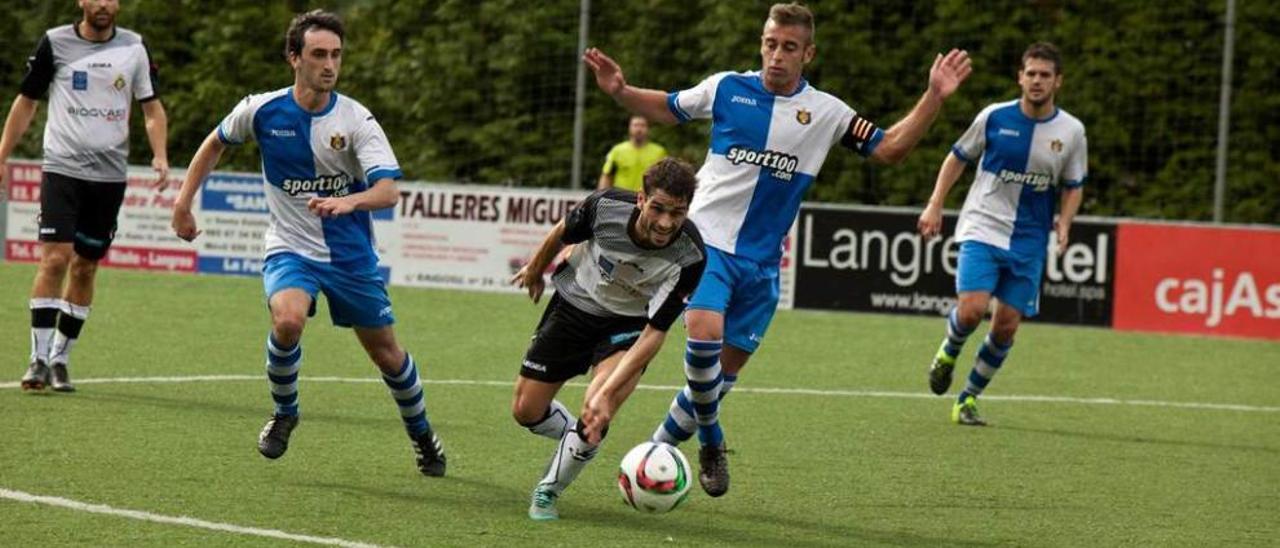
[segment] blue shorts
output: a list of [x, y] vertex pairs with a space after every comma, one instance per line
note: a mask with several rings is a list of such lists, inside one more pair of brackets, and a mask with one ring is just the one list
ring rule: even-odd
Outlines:
[[284, 289], [299, 289], [306, 292], [312, 299], [312, 309], [309, 315], [313, 315], [317, 293], [323, 292], [328, 302], [331, 320], [335, 326], [376, 328], [394, 324], [394, 318], [384, 281], [375, 268], [364, 271], [349, 271], [331, 264], [310, 260], [292, 253], [277, 253], [266, 258], [263, 268], [263, 281], [268, 303], [274, 294]]
[[707, 245], [707, 262], [701, 281], [689, 300], [687, 308], [718, 312], [724, 315], [724, 338], [726, 343], [749, 353], [753, 353], [761, 342], [776, 310], [779, 299], [779, 264], [763, 264], [753, 260], [735, 256]]
[[956, 283], [957, 292], [984, 292], [994, 295], [1002, 302], [1019, 310], [1024, 317], [1033, 317], [1038, 313], [1039, 291], [1046, 257], [1042, 255], [1025, 255], [1002, 249], [978, 241], [963, 241], [960, 247], [959, 261]]

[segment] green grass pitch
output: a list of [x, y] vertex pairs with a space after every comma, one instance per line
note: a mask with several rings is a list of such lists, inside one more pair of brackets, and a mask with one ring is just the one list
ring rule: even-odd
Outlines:
[[[394, 405], [350, 332], [330, 326], [324, 306], [306, 330], [300, 388], [303, 419], [284, 458], [269, 462], [255, 452], [256, 436], [272, 407], [262, 366], [268, 320], [258, 279], [102, 271], [97, 301], [72, 360], [73, 379], [247, 375], [248, 381], [81, 383], [77, 394], [24, 395], [16, 386], [29, 351], [27, 292], [34, 267], [0, 263], [0, 342], [7, 372], [0, 384], [0, 489], [165, 515], [381, 545], [611, 545], [924, 546], [953, 545], [1275, 545], [1280, 531], [1280, 343], [1122, 333], [1028, 323], [980, 409], [993, 427], [964, 429], [947, 422], [953, 397], [927, 397], [925, 367], [943, 333], [942, 319], [783, 311], [723, 409], [733, 483], [726, 497], [711, 500], [697, 488], [677, 512], [659, 516], [641, 515], [622, 504], [615, 485], [618, 460], [657, 424], [682, 377], [682, 332], [678, 327], [620, 414], [597, 459], [561, 499], [561, 521], [535, 524], [525, 517], [529, 495], [554, 445], [528, 433], [510, 418], [511, 383], [541, 308], [518, 296], [392, 288], [398, 335], [422, 366], [430, 418], [447, 446], [449, 475], [439, 480], [418, 475]], [[12, 546], [83, 545], [281, 545], [282, 540], [97, 514], [0, 497], [0, 544]], [[980, 334], [966, 347], [956, 384], [966, 375]], [[574, 385], [561, 398], [576, 411], [583, 388]], [[1040, 401], [1002, 396], [1047, 396], [1061, 399]], [[1239, 408], [1194, 407], [1197, 403], [1232, 404]], [[319, 382], [322, 376], [371, 382]], [[683, 447], [696, 464], [696, 447]]]

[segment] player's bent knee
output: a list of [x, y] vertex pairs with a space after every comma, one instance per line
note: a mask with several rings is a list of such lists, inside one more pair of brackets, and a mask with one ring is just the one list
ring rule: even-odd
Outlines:
[[515, 421], [521, 426], [526, 428], [530, 428], [540, 423], [546, 416], [546, 408], [538, 409], [534, 409], [523, 400], [517, 398], [513, 403], [512, 411], [512, 415]]
[[696, 321], [690, 320], [687, 326], [688, 337], [694, 339], [711, 341], [722, 340], [724, 331], [722, 322], [710, 321]]
[[290, 341], [295, 341], [300, 338], [305, 324], [305, 313], [300, 314], [282, 313], [273, 313], [272, 317], [273, 321], [273, 330], [283, 339]]
[[985, 313], [986, 305], [980, 302], [972, 301], [961, 303], [958, 308], [958, 319], [960, 323], [967, 327], [972, 327], [980, 323]]
[[522, 385], [518, 384], [512, 402], [512, 416], [517, 423], [527, 428], [538, 424], [547, 416], [550, 406], [550, 400], [535, 396], [536, 391], [525, 391], [520, 389]]
[[690, 337], [705, 340], [719, 340], [723, 338], [724, 324], [724, 314], [710, 310], [691, 309], [685, 312], [687, 330]]

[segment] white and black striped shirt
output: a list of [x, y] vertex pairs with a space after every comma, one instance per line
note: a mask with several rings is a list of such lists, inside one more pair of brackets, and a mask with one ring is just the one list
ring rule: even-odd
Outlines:
[[681, 229], [664, 248], [651, 248], [639, 245], [630, 237], [630, 229], [641, 212], [636, 206], [636, 194], [625, 190], [609, 189], [595, 192], [566, 216], [563, 244], [577, 244], [568, 260], [555, 272], [553, 282], [560, 296], [582, 311], [599, 316], [647, 317], [649, 324], [665, 332], [684, 309], [687, 298], [697, 286], [705, 266], [706, 256], [701, 236], [692, 221], [686, 220]]

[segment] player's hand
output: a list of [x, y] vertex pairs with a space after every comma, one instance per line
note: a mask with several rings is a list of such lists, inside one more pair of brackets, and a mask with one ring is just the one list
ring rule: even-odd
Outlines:
[[7, 161], [0, 161], [0, 202], [5, 201], [8, 195], [9, 170], [7, 165]]
[[930, 71], [929, 82], [929, 89], [941, 99], [945, 99], [950, 96], [969, 75], [972, 71], [970, 59], [966, 50], [953, 49], [944, 56], [938, 53]]
[[308, 209], [314, 214], [323, 218], [331, 218], [352, 213], [355, 209], [354, 205], [344, 197], [312, 197], [308, 202]]
[[152, 188], [157, 191], [163, 191], [169, 186], [169, 174], [170, 168], [166, 159], [157, 158], [153, 158], [151, 165], [157, 175], [157, 179]]
[[601, 90], [612, 96], [621, 92], [627, 85], [620, 66], [613, 60], [596, 48], [589, 48], [584, 52], [583, 60], [595, 75], [597, 83]]
[[203, 232], [198, 229], [194, 216], [189, 208], [175, 207], [172, 215], [171, 226], [178, 237], [185, 241], [191, 242]]
[[1057, 242], [1056, 243], [1056, 251], [1057, 255], [1061, 255], [1064, 253], [1069, 241], [1069, 225], [1065, 225], [1058, 221], [1054, 221], [1054, 228]]
[[940, 206], [928, 205], [921, 214], [918, 220], [917, 227], [920, 234], [927, 240], [934, 238], [940, 234], [942, 222], [942, 211]]
[[510, 283], [526, 290], [534, 303], [538, 303], [545, 288], [545, 283], [541, 270], [535, 270], [530, 268], [531, 264], [526, 264], [511, 278]]
[[616, 404], [603, 393], [599, 393], [590, 399], [583, 408], [582, 419], [588, 443], [597, 445], [601, 440], [603, 431], [609, 424], [616, 409]]

